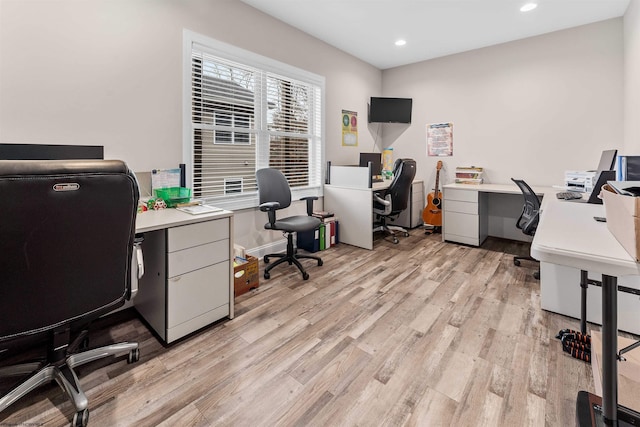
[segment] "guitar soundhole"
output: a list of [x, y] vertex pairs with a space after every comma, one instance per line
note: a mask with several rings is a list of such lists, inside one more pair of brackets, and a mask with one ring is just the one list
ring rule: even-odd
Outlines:
[[432, 201], [433, 205], [437, 207], [439, 207], [441, 202], [439, 198], [434, 198]]

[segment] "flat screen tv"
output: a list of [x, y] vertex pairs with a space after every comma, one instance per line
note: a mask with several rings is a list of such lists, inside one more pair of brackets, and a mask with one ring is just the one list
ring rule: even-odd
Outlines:
[[412, 107], [412, 98], [398, 98], [376, 97], [371, 97], [369, 109], [369, 123], [411, 123]]

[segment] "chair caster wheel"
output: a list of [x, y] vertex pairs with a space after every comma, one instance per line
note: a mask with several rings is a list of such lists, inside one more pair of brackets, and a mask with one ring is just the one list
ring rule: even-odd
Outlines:
[[399, 242], [400, 241], [396, 238], [394, 238], [393, 241], [394, 244], [398, 244]]
[[305, 272], [304, 274], [303, 272], [302, 278], [303, 276], [303, 280], [308, 280], [309, 278], [309, 274]]
[[407, 232], [405, 232], [404, 235], [405, 237], [409, 237], [411, 235]]
[[264, 263], [269, 263], [269, 258], [266, 256], [264, 256], [263, 259]]
[[520, 266], [520, 264], [521, 264], [519, 260], [515, 260], [514, 258], [514, 262], [513, 260], [515, 266]]
[[139, 361], [140, 356], [140, 352], [139, 349], [136, 348], [136, 349], [130, 351], [128, 355], [127, 362], [129, 364], [135, 363], [135, 362]]
[[540, 279], [540, 272], [536, 271], [535, 273], [534, 271], [533, 277], [538, 280]]
[[324, 265], [323, 264], [323, 261], [322, 260], [318, 260], [318, 261], [317, 265], [320, 266]]
[[264, 274], [264, 278], [266, 279], [270, 279], [270, 274], [265, 272]]
[[83, 410], [75, 413], [73, 417], [72, 423], [72, 427], [87, 427], [88, 423], [89, 416], [89, 412], [87, 408]]

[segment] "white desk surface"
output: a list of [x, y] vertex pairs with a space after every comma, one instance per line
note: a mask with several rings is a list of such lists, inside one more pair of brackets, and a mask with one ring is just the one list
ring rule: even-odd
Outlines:
[[[515, 194], [522, 194], [518, 186], [512, 182], [513, 183], [501, 184], [491, 184], [487, 183], [479, 184], [464, 184], [452, 183], [444, 185], [443, 188], [448, 189], [458, 189], [472, 191], [492, 193]], [[550, 194], [554, 194], [562, 190], [556, 188], [545, 186], [534, 186], [531, 188], [539, 195]]]
[[147, 232], [166, 228], [190, 224], [204, 221], [232, 216], [233, 212], [225, 210], [209, 213], [194, 215], [171, 208], [154, 211], [154, 210], [138, 213], [136, 219], [136, 232]]
[[605, 217], [605, 209], [603, 205], [582, 203], [560, 200], [554, 197], [543, 198], [540, 221], [531, 245], [531, 255], [538, 260], [614, 276], [640, 275], [640, 264], [635, 261], [608, 230], [606, 223], [595, 221], [594, 216]]

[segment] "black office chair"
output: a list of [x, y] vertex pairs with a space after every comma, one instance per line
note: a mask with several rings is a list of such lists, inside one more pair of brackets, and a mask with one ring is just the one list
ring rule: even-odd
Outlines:
[[[46, 343], [47, 355], [43, 360], [0, 368], [0, 378], [31, 375], [0, 398], [0, 412], [42, 384], [56, 381], [68, 395], [74, 406], [73, 426], [87, 426], [89, 414], [87, 398], [81, 389], [74, 367], [108, 356], [128, 355], [129, 364], [139, 359], [138, 343], [121, 343], [88, 350], [87, 328], [90, 322], [124, 304], [132, 295], [131, 261], [134, 247], [135, 223], [139, 194], [136, 180], [122, 161], [72, 160], [67, 161], [0, 161], [0, 199], [3, 205], [0, 226], [0, 352], [5, 357], [28, 341], [30, 346]], [[18, 361], [20, 352], [13, 356]]]
[[394, 177], [390, 185], [387, 189], [373, 193], [373, 211], [375, 215], [373, 232], [382, 231], [391, 235], [395, 244], [399, 243], [395, 231], [402, 232], [409, 237], [408, 231], [401, 227], [388, 224], [386, 221], [396, 219], [408, 206], [412, 183], [416, 173], [416, 162], [412, 159], [397, 159], [394, 165], [393, 171]]
[[[540, 202], [538, 197], [528, 184], [524, 181], [511, 178], [513, 182], [517, 185], [523, 194], [524, 198], [524, 204], [522, 212], [515, 226], [525, 234], [532, 236], [535, 234], [539, 220]], [[536, 260], [530, 256], [515, 256], [513, 261], [516, 266], [521, 266], [521, 260], [528, 260], [538, 262], [538, 260]], [[539, 279], [540, 277], [540, 272], [538, 268], [538, 271], [534, 272], [534, 278]]]
[[311, 216], [313, 211], [313, 202], [317, 197], [305, 197], [300, 200], [306, 200], [307, 215], [299, 215], [276, 219], [276, 211], [291, 206], [291, 191], [287, 180], [281, 171], [271, 168], [266, 168], [256, 171], [259, 198], [260, 210], [268, 213], [268, 221], [263, 228], [270, 230], [281, 230], [287, 238], [287, 254], [270, 254], [263, 257], [264, 262], [268, 264], [270, 257], [281, 258], [272, 264], [267, 266], [264, 271], [264, 278], [269, 280], [271, 269], [280, 264], [286, 262], [290, 265], [295, 264], [302, 274], [304, 280], [308, 279], [309, 275], [298, 260], [302, 258], [315, 259], [319, 267], [324, 264], [320, 257], [298, 254], [293, 245], [293, 233], [313, 230], [319, 227], [321, 222], [318, 218]]

